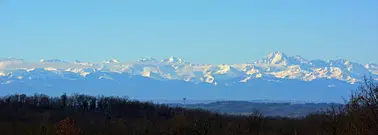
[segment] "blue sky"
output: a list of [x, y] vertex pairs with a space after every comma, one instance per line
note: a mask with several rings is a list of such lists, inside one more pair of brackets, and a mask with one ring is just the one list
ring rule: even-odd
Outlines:
[[114, 57], [122, 61], [136, 60], [142, 57], [152, 57], [159, 59], [171, 56], [177, 56], [196, 63], [214, 63], [212, 64], [250, 62], [266, 56], [269, 52], [282, 51], [289, 55], [300, 55], [308, 59], [332, 59], [343, 58], [363, 63], [373, 62], [378, 63], [378, 0], [372, 0], [240, 0], [236, 1], [224, 0], [125, 0], [113, 1], [103, 0], [66, 0], [62, 1], [52, 0], [1, 0], [0, 5], [0, 57], [21, 57], [27, 60], [36, 61], [41, 58], [50, 59], [57, 58], [65, 60], [102, 61]]

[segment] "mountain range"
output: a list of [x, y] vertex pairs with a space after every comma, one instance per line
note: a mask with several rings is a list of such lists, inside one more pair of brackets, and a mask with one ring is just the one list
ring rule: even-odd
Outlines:
[[24, 93], [28, 94], [37, 93], [44, 93], [54, 95], [58, 95], [64, 93], [81, 93], [97, 95], [102, 94], [106, 95], [127, 96], [138, 99], [170, 99], [175, 100], [185, 98], [191, 99], [206, 100], [228, 99], [233, 100], [253, 100], [258, 99], [281, 100], [291, 100], [321, 102], [342, 102], [343, 98], [347, 98], [350, 94], [366, 76], [378, 80], [378, 64], [371, 63], [365, 64], [356, 63], [345, 59], [331, 60], [308, 60], [300, 56], [288, 56], [284, 53], [280, 52], [273, 52], [260, 60], [241, 64], [222, 64], [218, 65], [210, 64], [200, 64], [192, 63], [178, 57], [172, 57], [162, 60], [158, 60], [151, 58], [142, 58], [136, 61], [126, 62], [121, 62], [115, 59], [99, 62], [85, 62], [77, 61], [69, 62], [57, 59], [46, 60], [42, 59], [38, 62], [28, 62], [22, 59], [10, 58], [0, 59], [0, 94], [5, 94]]

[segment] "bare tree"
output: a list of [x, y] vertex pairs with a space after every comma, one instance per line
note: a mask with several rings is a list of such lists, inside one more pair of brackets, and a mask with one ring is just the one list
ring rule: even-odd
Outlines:
[[374, 79], [365, 77], [364, 80], [363, 84], [359, 87], [355, 93], [351, 95], [350, 99], [346, 106], [347, 111], [352, 121], [353, 126], [354, 126], [358, 129], [364, 129], [360, 131], [363, 134], [378, 134], [378, 85], [375, 81]]

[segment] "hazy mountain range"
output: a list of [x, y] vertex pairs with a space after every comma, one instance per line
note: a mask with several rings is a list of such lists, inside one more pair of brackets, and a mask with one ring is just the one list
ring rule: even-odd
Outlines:
[[322, 103], [284, 103], [286, 102], [278, 103], [261, 102], [233, 101], [219, 101], [215, 102], [206, 103], [190, 104], [184, 104], [180, 103], [172, 104], [168, 104], [169, 106], [174, 107], [181, 107], [193, 109], [202, 109], [215, 112], [231, 114], [237, 114], [247, 115], [253, 113], [256, 109], [261, 112], [262, 112], [264, 116], [272, 116], [295, 117], [302, 117], [307, 115], [311, 113], [316, 113], [320, 111], [323, 111], [332, 107], [342, 107], [344, 104]]
[[146, 59], [142, 58], [136, 61], [128, 62], [121, 62], [115, 59], [101, 62], [85, 62], [77, 61], [69, 62], [57, 59], [45, 60], [40, 60], [40, 62], [28, 62], [21, 59], [9, 58], [0, 60], [0, 94], [24, 93], [29, 94], [37, 92], [54, 95], [58, 95], [64, 92], [70, 93], [74, 92], [98, 95], [97, 94], [124, 96], [140, 99], [169, 99], [176, 100], [185, 97], [189, 99], [208, 100], [226, 99], [235, 100], [253, 100], [258, 99], [281, 100], [319, 101], [334, 102], [342, 102], [342, 97], [346, 98], [351, 92], [365, 76], [370, 76], [378, 81], [378, 65], [372, 63], [362, 64], [343, 59], [333, 60], [308, 60], [299, 56], [288, 56], [281, 52], [274, 52], [260, 60], [247, 63], [226, 65], [198, 64], [189, 62], [177, 57], [172, 57], [162, 60], [158, 60], [151, 58]]

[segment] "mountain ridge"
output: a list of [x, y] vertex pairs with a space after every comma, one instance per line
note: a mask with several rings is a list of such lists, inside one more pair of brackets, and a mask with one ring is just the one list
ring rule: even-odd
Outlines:
[[[312, 89], [308, 87], [320, 80], [321, 86], [314, 86], [324, 92], [330, 91], [330, 93], [335, 92], [327, 89], [347, 89], [340, 93], [335, 93], [335, 96], [349, 94], [349, 90], [353, 88], [366, 77], [371, 77], [378, 81], [378, 65], [373, 63], [365, 64], [361, 64], [342, 59], [334, 60], [308, 60], [300, 56], [288, 56], [284, 53], [280, 52], [272, 52], [262, 59], [254, 62], [239, 64], [194, 64], [178, 57], [171, 57], [160, 61], [152, 58], [142, 58], [136, 61], [130, 62], [123, 62], [113, 58], [107, 61], [99, 62], [82, 62], [78, 61], [68, 62], [59, 59], [43, 60], [39, 63], [33, 63], [14, 58], [4, 59], [0, 60], [0, 87], [2, 84], [6, 92], [12, 92], [12, 90], [4, 87], [14, 87], [18, 89], [24, 89], [28, 88], [46, 90], [49, 88], [62, 89], [56, 86], [65, 85], [53, 81], [56, 80], [73, 85], [68, 87], [74, 90], [73, 86], [78, 86], [77, 82], [82, 82], [89, 86], [92, 82], [102, 84], [99, 88], [106, 88], [110, 84], [114, 85], [114, 89], [119, 90], [123, 83], [133, 82], [131, 78], [140, 78], [134, 82], [135, 88], [145, 89], [136, 85], [150, 85], [159, 88], [167, 87], [167, 89], [180, 89], [182, 84], [201, 90], [198, 94], [211, 91], [216, 93], [218, 88], [220, 93], [226, 93], [233, 89], [241, 90], [243, 94], [254, 93], [253, 89], [259, 89], [261, 93], [260, 96], [265, 96], [269, 97], [268, 91], [272, 90], [271, 96], [276, 91], [283, 89], [288, 89], [288, 84], [294, 85], [298, 85], [298, 89]], [[298, 90], [287, 90], [288, 93], [303, 92]], [[25, 88], [17, 88], [16, 84], [21, 86]], [[292, 97], [289, 93], [286, 98]], [[165, 85], [170, 85], [169, 88]]]

